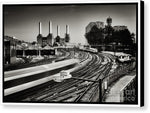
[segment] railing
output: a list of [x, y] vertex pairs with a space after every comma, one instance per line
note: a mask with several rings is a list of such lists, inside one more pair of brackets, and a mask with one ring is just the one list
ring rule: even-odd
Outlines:
[[120, 78], [125, 75], [127, 74], [125, 73], [127, 73], [134, 69], [136, 65], [137, 64], [133, 63], [129, 65], [124, 67], [125, 66], [119, 67], [112, 73], [104, 76], [105, 77], [101, 79], [101, 97], [103, 100], [106, 93], [107, 89], [108, 91], [108, 86], [109, 88], [112, 84], [113, 83]]
[[136, 76], [134, 76], [120, 91], [120, 102], [125, 103], [131, 103], [136, 101], [136, 91], [135, 93], [136, 89], [135, 91], [136, 87]]

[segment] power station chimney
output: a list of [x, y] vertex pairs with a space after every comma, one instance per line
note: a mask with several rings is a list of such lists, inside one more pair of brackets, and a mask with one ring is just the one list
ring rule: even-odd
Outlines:
[[53, 22], [49, 21], [49, 34], [52, 34], [52, 23]]
[[39, 34], [42, 34], [41, 22], [39, 22]]
[[69, 25], [66, 25], [66, 31], [65, 38], [65, 42], [67, 42], [68, 43], [70, 39], [69, 32]]
[[60, 26], [57, 25], [57, 36], [60, 36]]
[[69, 25], [66, 25], [66, 34], [69, 34]]

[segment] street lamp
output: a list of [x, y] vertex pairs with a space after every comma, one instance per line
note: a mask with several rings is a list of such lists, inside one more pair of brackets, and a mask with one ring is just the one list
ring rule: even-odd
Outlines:
[[37, 44], [39, 53], [38, 55], [40, 58], [41, 54], [41, 52], [42, 46], [41, 48], [40, 44]]
[[116, 42], [113, 42], [113, 46], [114, 56], [117, 54], [115, 54], [116, 50]]
[[23, 52], [23, 57], [25, 57], [25, 49], [27, 49], [28, 45], [27, 43], [22, 43], [21, 46], [22, 44]]

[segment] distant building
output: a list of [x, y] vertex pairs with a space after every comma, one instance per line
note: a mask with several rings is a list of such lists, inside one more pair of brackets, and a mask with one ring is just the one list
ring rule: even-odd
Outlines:
[[112, 24], [111, 26], [112, 22], [112, 18], [109, 16], [106, 20], [107, 26], [106, 24], [104, 30], [105, 36], [110, 37], [112, 35], [113, 29]]
[[43, 47], [47, 45], [52, 46], [53, 46], [54, 40], [52, 32], [52, 24], [50, 20], [49, 25], [49, 35], [48, 33], [47, 37], [43, 37], [42, 35], [42, 31], [41, 22], [39, 22], [39, 33], [37, 37], [37, 43], [41, 45]]
[[98, 26], [96, 27], [100, 29], [101, 27], [103, 30], [104, 26], [104, 22], [98, 21], [94, 22], [90, 22], [86, 27], [86, 33], [90, 32], [93, 26]]
[[67, 25], [66, 24], [66, 29], [65, 38], [61, 38], [60, 35], [60, 26], [57, 25], [57, 34], [56, 38], [53, 38], [52, 29], [52, 24], [53, 23], [49, 22], [49, 33], [47, 37], [42, 36], [41, 22], [39, 22], [39, 33], [37, 37], [37, 42], [40, 46], [44, 47], [47, 46], [47, 45], [52, 47], [53, 46], [65, 45], [66, 42], [67, 44], [70, 40], [69, 30], [69, 26]]
[[66, 25], [66, 30], [65, 37], [65, 41], [67, 44], [70, 40], [69, 29], [69, 25]]
[[113, 26], [114, 31], [118, 31], [127, 29], [127, 26]]
[[112, 18], [110, 17], [108, 17], [106, 21], [107, 25], [107, 26], [111, 26], [112, 22]]
[[8, 36], [4, 36], [4, 64], [10, 64], [16, 62], [16, 45], [19, 43], [21, 43], [19, 40], [13, 37]]
[[60, 35], [60, 26], [57, 25], [57, 35], [55, 39], [55, 43], [54, 46], [61, 46], [65, 45], [65, 38], [61, 38]]
[[4, 36], [4, 64], [9, 64], [16, 63], [16, 50], [18, 50], [21, 49], [19, 50], [30, 48], [28, 47], [32, 44], [30, 42], [26, 42], [22, 40], [20, 40], [14, 37], [8, 36]]
[[[117, 30], [118, 31], [127, 30], [129, 31], [127, 27], [128, 26], [122, 25], [120, 25], [112, 26], [112, 18], [109, 16], [110, 17], [106, 18], [106, 23], [104, 26], [104, 22], [99, 21], [95, 22], [91, 22], [86, 26], [85, 31], [86, 31], [85, 36], [87, 42], [92, 45], [96, 45], [96, 43], [102, 44], [106, 43], [104, 44], [108, 44], [116, 42], [118, 44], [119, 41], [121, 46], [121, 44], [125, 44], [126, 43], [122, 41], [117, 37], [114, 36], [118, 34], [115, 34]], [[91, 34], [93, 33], [90, 34], [90, 32], [93, 26], [96, 26], [98, 28], [103, 28], [101, 29], [100, 29], [96, 31], [95, 30], [95, 35]], [[134, 40], [136, 39], [134, 35], [133, 34], [131, 41], [132, 39], [133, 43], [137, 42]], [[121, 35], [125, 36], [123, 35], [120, 31]], [[129, 37], [128, 37], [126, 38], [131, 38]]]
[[61, 38], [60, 37], [60, 26], [57, 25], [57, 35], [55, 39], [55, 42], [60, 43]]
[[114, 26], [110, 25], [112, 24], [112, 19], [110, 16], [106, 19], [106, 23], [107, 23], [104, 27], [104, 22], [98, 21], [94, 22], [90, 22], [86, 27], [86, 33], [90, 32], [92, 27], [94, 26], [98, 26], [96, 27], [99, 28], [100, 30], [100, 28], [104, 29], [104, 32], [108, 32], [106, 33], [111, 34], [112, 30], [117, 31], [128, 29], [127, 26], [122, 25]]

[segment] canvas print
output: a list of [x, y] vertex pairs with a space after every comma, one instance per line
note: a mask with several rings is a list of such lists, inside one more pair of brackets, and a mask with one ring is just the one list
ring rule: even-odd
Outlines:
[[141, 81], [138, 71], [138, 52], [141, 47], [137, 44], [140, 40], [139, 29], [139, 10], [138, 12], [139, 2], [125, 3], [111, 3], [80, 3], [72, 4], [73, 3], [64, 4], [3, 4], [3, 102], [8, 103], [55, 103], [68, 103], [75, 104], [79, 103], [84, 104], [123, 104], [138, 105], [140, 100], [139, 97], [139, 78]]

